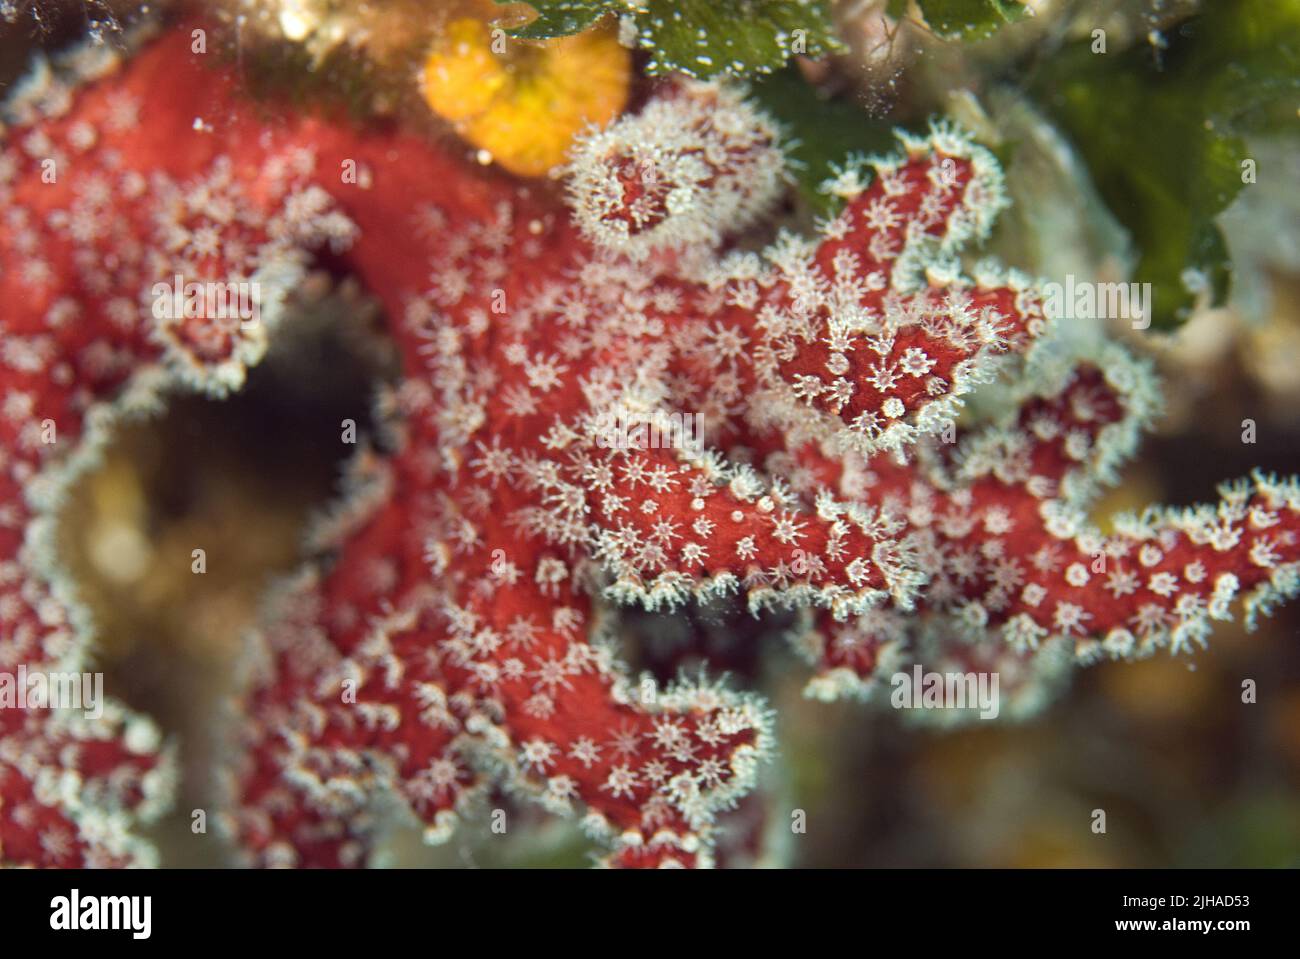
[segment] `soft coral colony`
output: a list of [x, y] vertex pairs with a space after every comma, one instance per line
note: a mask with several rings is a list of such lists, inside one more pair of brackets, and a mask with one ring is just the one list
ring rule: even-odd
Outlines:
[[[699, 598], [801, 610], [794, 641], [813, 663], [812, 696], [862, 696], [908, 663], [999, 671], [1007, 711], [1032, 712], [1073, 664], [1197, 647], [1240, 597], [1249, 620], [1297, 590], [1298, 485], [1261, 475], [1223, 487], [1217, 506], [1149, 511], [1104, 536], [1087, 522], [1087, 506], [1130, 453], [1157, 405], [1149, 369], [1116, 346], [1082, 341], [1054, 328], [1030, 279], [983, 262], [963, 273], [961, 250], [985, 236], [1005, 197], [991, 154], [948, 126], [902, 140], [898, 156], [851, 163], [826, 187], [845, 202], [811, 239], [783, 232], [759, 254], [728, 243], [770, 212], [784, 185], [778, 131], [732, 87], [664, 80], [643, 109], [579, 140], [570, 156], [566, 208], [546, 185], [512, 178], [392, 127], [364, 129], [244, 100], [233, 77], [192, 53], [188, 28], [155, 39], [126, 61], [86, 52], [40, 67], [4, 107], [8, 127], [0, 160], [4, 507], [0, 529], [0, 668], [78, 669], [93, 657], [92, 627], [55, 560], [51, 533], [58, 504], [123, 418], [153, 413], [176, 391], [237, 391], [288, 314], [293, 289], [313, 261], [357, 276], [382, 303], [403, 356], [403, 376], [377, 400], [389, 450], [354, 456], [343, 501], [314, 531], [322, 555], [275, 592], [266, 624], [249, 646], [245, 696], [232, 723], [222, 822], [252, 864], [310, 866], [359, 865], [393, 818], [422, 823], [429, 842], [446, 839], [479, 798], [500, 787], [581, 819], [616, 865], [711, 864], [717, 816], [751, 790], [774, 737], [763, 701], [700, 676], [647, 696], [619, 662], [619, 605], [670, 609]], [[152, 861], [136, 826], [167, 803], [174, 760], [149, 721], [115, 705], [97, 722], [41, 710], [0, 710], [0, 859], [9, 864], [88, 865]], [[153, 315], [148, 291], [179, 274], [189, 281], [258, 282], [263, 323]], [[699, 413], [703, 444], [609, 443], [610, 417], [648, 426]], [[1001, 412], [958, 432], [960, 398], [989, 381]]]

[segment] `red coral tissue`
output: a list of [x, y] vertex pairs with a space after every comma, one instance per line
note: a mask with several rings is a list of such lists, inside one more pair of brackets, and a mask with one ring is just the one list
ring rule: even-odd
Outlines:
[[[81, 669], [93, 647], [90, 626], [52, 556], [51, 514], [122, 418], [152, 413], [176, 390], [237, 391], [284, 318], [284, 302], [313, 261], [354, 274], [382, 303], [403, 356], [403, 378], [377, 401], [393, 452], [356, 455], [343, 501], [314, 531], [323, 556], [278, 590], [247, 660], [246, 694], [234, 725], [222, 821], [254, 865], [361, 866], [384, 823], [404, 817], [441, 842], [479, 796], [498, 786], [581, 820], [617, 865], [710, 865], [717, 817], [751, 790], [774, 735], [762, 700], [701, 675], [649, 694], [625, 672], [614, 641], [619, 605], [672, 609], [692, 600], [736, 596], [752, 610], [802, 609], [794, 640], [813, 662], [812, 696], [867, 695], [911, 661], [999, 671], [1011, 714], [1032, 712], [1073, 664], [1198, 646], [1240, 596], [1250, 618], [1297, 591], [1298, 485], [1260, 475], [1224, 488], [1216, 506], [1146, 512], [1103, 537], [1086, 515], [1155, 412], [1157, 391], [1147, 366], [1114, 345], [1077, 342], [1053, 327], [1031, 279], [984, 261], [964, 270], [960, 254], [984, 236], [1005, 202], [1000, 170], [990, 153], [943, 124], [923, 138], [902, 136], [899, 155], [850, 164], [828, 186], [845, 204], [812, 238], [784, 232], [762, 253], [733, 248], [728, 239], [767, 214], [780, 194], [784, 167], [777, 129], [735, 89], [704, 83], [666, 83], [642, 110], [578, 140], [567, 173], [567, 207], [544, 185], [513, 180], [393, 127], [367, 129], [243, 98], [232, 75], [195, 52], [187, 28], [151, 42], [125, 62], [87, 52], [39, 69], [7, 104], [0, 170], [1, 353], [0, 668]], [[148, 721], [114, 706], [101, 719], [72, 722], [53, 710], [0, 711], [0, 859], [62, 866], [149, 860], [132, 824], [166, 799], [171, 760]], [[258, 321], [186, 307], [190, 283], [257, 289]], [[966, 393], [997, 379], [1001, 413], [961, 431], [954, 423]]]

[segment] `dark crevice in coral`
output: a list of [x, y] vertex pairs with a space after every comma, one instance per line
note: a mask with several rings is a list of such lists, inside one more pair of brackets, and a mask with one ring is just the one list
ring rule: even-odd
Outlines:
[[[268, 585], [301, 565], [304, 527], [338, 495], [340, 475], [350, 455], [373, 438], [372, 409], [376, 384], [392, 372], [393, 350], [377, 331], [381, 322], [374, 307], [346, 284], [332, 284], [318, 273], [304, 285], [303, 296], [273, 338], [273, 346], [241, 392], [223, 400], [174, 395], [161, 416], [124, 425], [105, 449], [99, 466], [79, 481], [61, 517], [60, 552], [97, 624], [98, 668], [105, 671], [105, 691], [151, 717], [181, 744], [181, 781], [174, 812], [155, 827], [165, 866], [213, 862], [212, 777], [224, 697], [229, 694], [245, 631], [251, 626]], [[194, 809], [206, 810], [208, 833], [196, 836], [189, 827]], [[357, 444], [343, 442], [343, 420], [355, 420]], [[195, 549], [203, 549], [204, 573], [195, 572]]]

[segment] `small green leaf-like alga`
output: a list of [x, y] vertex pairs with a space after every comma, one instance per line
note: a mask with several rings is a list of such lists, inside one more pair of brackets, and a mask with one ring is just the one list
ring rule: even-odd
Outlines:
[[[1007, 24], [1017, 22], [1028, 16], [1028, 9], [1018, 0], [917, 0], [917, 4], [931, 30], [942, 38], [976, 40], [988, 37]], [[896, 17], [906, 10], [907, 0], [890, 0], [887, 10]]]
[[824, 215], [836, 212], [841, 201], [821, 189], [822, 183], [834, 175], [837, 165], [853, 154], [887, 154], [896, 142], [894, 131], [898, 124], [892, 119], [874, 118], [849, 99], [823, 97], [816, 88], [805, 81], [796, 68], [792, 67], [753, 83], [751, 97], [779, 122], [783, 136], [783, 145], [795, 183], [803, 199], [816, 213]]
[[1094, 53], [1095, 37], [1059, 52], [1033, 83], [1037, 95], [1069, 135], [1083, 157], [1107, 206], [1131, 233], [1139, 254], [1135, 280], [1152, 284], [1155, 325], [1167, 328], [1186, 320], [1199, 287], [1207, 284], [1215, 304], [1224, 302], [1232, 275], [1225, 243], [1215, 219], [1253, 179], [1270, 175], [1255, 167], [1245, 135], [1296, 129], [1296, 106], [1300, 99], [1300, 0], [1214, 0], [1200, 14], [1165, 32], [1163, 50], [1143, 44], [1127, 50]]
[[529, 0], [539, 17], [511, 33], [520, 38], [542, 39], [573, 34], [589, 27], [606, 14], [624, 17], [636, 28], [637, 45], [649, 53], [648, 72], [654, 74], [678, 71], [703, 79], [723, 74], [742, 76], [771, 73], [797, 54], [818, 56], [840, 48], [833, 31], [828, 0], [625, 0]]

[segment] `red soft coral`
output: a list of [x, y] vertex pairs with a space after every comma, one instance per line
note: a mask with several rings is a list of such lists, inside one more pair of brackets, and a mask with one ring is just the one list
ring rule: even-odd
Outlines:
[[[120, 415], [156, 405], [167, 389], [236, 390], [281, 320], [282, 303], [313, 256], [353, 273], [382, 301], [403, 354], [403, 379], [379, 403], [393, 453], [355, 458], [344, 503], [316, 531], [330, 554], [280, 590], [250, 660], [224, 821], [254, 864], [357, 865], [394, 812], [424, 823], [430, 840], [443, 839], [472, 800], [496, 782], [561, 812], [578, 811], [618, 865], [708, 864], [716, 815], [749, 791], [772, 736], [763, 703], [701, 677], [648, 693], [625, 676], [612, 640], [613, 602], [665, 607], [745, 591], [749, 607], [816, 607], [800, 643], [820, 662], [813, 693], [863, 692], [914, 654], [1004, 674], [1017, 709], [1041, 701], [1044, 684], [1071, 663], [1196, 642], [1242, 588], [1256, 609], [1296, 590], [1297, 486], [1262, 479], [1227, 492], [1219, 510], [1152, 514], [1106, 539], [1086, 527], [1081, 509], [1132, 446], [1152, 407], [1149, 374], [1114, 347], [1080, 357], [1054, 341], [1032, 283], [985, 264], [964, 276], [956, 254], [983, 235], [1005, 200], [992, 155], [946, 127], [904, 142], [904, 155], [850, 167], [829, 186], [847, 202], [815, 241], [783, 234], [763, 255], [726, 250], [724, 233], [758, 217], [774, 198], [781, 161], [772, 127], [732, 92], [707, 84], [674, 84], [649, 108], [578, 144], [569, 178], [577, 224], [546, 190], [484, 171], [397, 129], [360, 129], [244, 101], [227, 74], [199, 63], [183, 30], [166, 36], [107, 77], [75, 93], [49, 85], [14, 103], [3, 169], [7, 230], [0, 244], [8, 395], [28, 396], [0, 421], [11, 513], [0, 534], [20, 644], [2, 662], [81, 655], [85, 629], [64, 626], [70, 593], [42, 612], [35, 599], [57, 576], [48, 554], [49, 511]], [[262, 322], [251, 325], [149, 309], [148, 291], [173, 281], [258, 283]], [[964, 395], [1002, 369], [1020, 386], [1001, 419], [959, 438], [952, 423]], [[2, 825], [47, 770], [44, 766], [3, 781]], [[32, 438], [41, 418], [55, 420], [65, 458]], [[4, 741], [41, 742], [53, 732], [34, 719]]]

